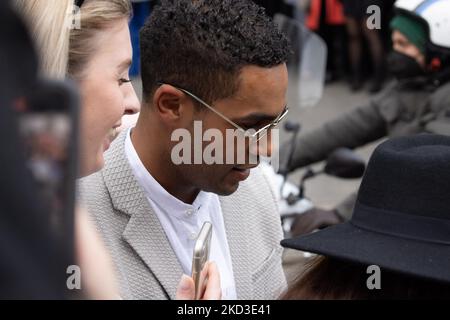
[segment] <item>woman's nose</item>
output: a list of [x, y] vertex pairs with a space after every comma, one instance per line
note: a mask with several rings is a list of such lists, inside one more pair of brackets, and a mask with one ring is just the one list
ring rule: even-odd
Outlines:
[[139, 100], [134, 89], [134, 88], [131, 83], [129, 83], [129, 87], [126, 94], [125, 101], [125, 109], [124, 114], [127, 115], [131, 115], [140, 112], [140, 109], [141, 105]]

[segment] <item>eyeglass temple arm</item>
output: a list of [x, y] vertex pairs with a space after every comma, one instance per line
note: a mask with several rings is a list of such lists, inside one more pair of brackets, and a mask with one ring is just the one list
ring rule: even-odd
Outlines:
[[217, 111], [212, 107], [201, 99], [196, 96], [188, 91], [180, 88], [179, 90], [183, 91], [183, 92], [196, 100], [202, 104], [206, 107], [211, 111], [236, 128], [245, 132], [245, 130], [235, 123], [227, 118]]

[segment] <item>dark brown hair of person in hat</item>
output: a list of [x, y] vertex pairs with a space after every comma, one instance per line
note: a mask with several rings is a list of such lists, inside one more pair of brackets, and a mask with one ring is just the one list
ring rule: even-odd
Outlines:
[[[450, 137], [446, 136], [424, 134], [415, 136], [389, 140], [378, 147], [372, 156], [362, 182], [352, 219], [348, 222], [311, 234], [283, 241], [282, 245], [289, 248], [318, 254], [296, 282], [282, 298], [287, 299], [450, 299], [450, 199], [447, 194], [450, 189]], [[376, 266], [372, 269], [367, 267]]]

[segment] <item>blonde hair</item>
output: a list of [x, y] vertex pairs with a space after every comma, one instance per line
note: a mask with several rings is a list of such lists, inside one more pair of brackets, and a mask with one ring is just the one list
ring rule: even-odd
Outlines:
[[81, 28], [75, 28], [70, 31], [70, 41], [68, 65], [68, 75], [75, 79], [79, 79], [83, 77], [83, 72], [93, 54], [97, 49], [96, 37], [99, 31], [106, 29], [114, 25], [114, 22], [121, 19], [130, 19], [132, 14], [132, 8], [130, 0], [86, 0], [81, 8], [79, 24]]
[[130, 0], [85, 0], [79, 13], [75, 9], [73, 0], [14, 0], [19, 12], [23, 15], [36, 40], [36, 45], [41, 59], [41, 69], [44, 75], [54, 78], [63, 78], [67, 76], [77, 79], [83, 77], [83, 71], [91, 57], [97, 49], [96, 36], [98, 32], [114, 25], [114, 22], [123, 18], [130, 19], [132, 14], [132, 8]]
[[63, 78], [66, 76], [69, 51], [69, 27], [71, 18], [70, 13], [73, 7], [73, 0], [14, 0], [18, 12], [23, 16], [25, 22], [28, 26], [35, 40], [35, 44], [40, 60], [40, 70], [46, 76], [53, 78]]

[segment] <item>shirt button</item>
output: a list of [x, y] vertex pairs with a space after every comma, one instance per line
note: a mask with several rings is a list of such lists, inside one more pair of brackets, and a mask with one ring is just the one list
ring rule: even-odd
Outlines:
[[191, 232], [189, 235], [189, 239], [192, 240], [196, 240], [197, 236], [198, 235], [194, 232]]
[[192, 209], [188, 209], [186, 212], [187, 215], [191, 216], [194, 212], [194, 210]]

